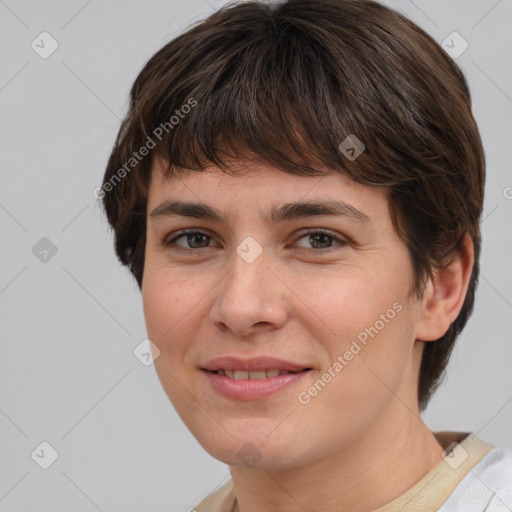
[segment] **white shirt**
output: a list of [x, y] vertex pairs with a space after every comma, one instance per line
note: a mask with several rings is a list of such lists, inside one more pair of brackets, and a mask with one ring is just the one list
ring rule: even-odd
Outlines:
[[512, 451], [494, 448], [478, 463], [474, 466], [453, 491], [443, 505], [439, 508], [439, 512], [512, 512]]

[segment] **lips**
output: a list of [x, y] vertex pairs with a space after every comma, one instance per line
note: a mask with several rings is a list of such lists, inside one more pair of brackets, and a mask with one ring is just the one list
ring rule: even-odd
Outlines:
[[306, 378], [312, 368], [306, 365], [271, 357], [264, 356], [247, 359], [231, 356], [226, 356], [213, 359], [204, 364], [201, 368], [211, 387], [215, 392], [229, 399], [239, 401], [264, 400], [295, 385]]
[[[302, 382], [310, 372], [306, 370], [295, 372], [289, 372], [285, 374], [269, 377], [257, 379], [245, 378], [238, 380], [216, 372], [202, 369], [202, 371], [212, 390], [221, 395], [229, 399], [239, 401], [255, 401], [267, 399], [294, 386], [298, 386], [299, 382]], [[249, 373], [242, 370], [240, 376], [245, 377], [244, 373]]]

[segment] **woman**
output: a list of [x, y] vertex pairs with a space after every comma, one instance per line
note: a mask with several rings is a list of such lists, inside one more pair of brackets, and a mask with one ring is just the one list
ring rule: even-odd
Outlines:
[[160, 382], [183, 421], [209, 454], [229, 465], [232, 479], [196, 507], [198, 512], [458, 510], [496, 510], [512, 505], [512, 455], [466, 432], [431, 432], [420, 416], [441, 379], [455, 341], [471, 314], [479, 268], [480, 240], [479, 221], [483, 203], [485, 164], [480, 136], [471, 111], [469, 90], [460, 69], [431, 37], [395, 11], [370, 0], [291, 0], [277, 4], [249, 2], [227, 6], [167, 44], [150, 59], [132, 86], [130, 107], [109, 159], [100, 195], [115, 236], [117, 256], [130, 269], [142, 293], [145, 318]]

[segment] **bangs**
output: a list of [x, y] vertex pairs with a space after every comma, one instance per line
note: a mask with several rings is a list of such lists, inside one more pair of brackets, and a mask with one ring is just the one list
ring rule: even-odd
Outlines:
[[[269, 17], [269, 26], [262, 25], [251, 31], [245, 27], [240, 35], [233, 29], [232, 39], [216, 46], [204, 47], [202, 52], [195, 48], [194, 61], [180, 54], [180, 62], [162, 63], [162, 75], [150, 78], [159, 80], [159, 89], [151, 95], [161, 100], [156, 103], [137, 97], [136, 91], [144, 89], [143, 84], [134, 84], [134, 104], [142, 105], [139, 120], [153, 119], [152, 136], [145, 130], [144, 135], [152, 137], [156, 144], [154, 153], [168, 163], [166, 175], [175, 175], [180, 169], [201, 170], [213, 164], [228, 173], [234, 172], [245, 159], [265, 161], [289, 173], [305, 176], [323, 175], [334, 169], [347, 174], [357, 163], [348, 161], [340, 152], [339, 144], [353, 133], [368, 143], [368, 135], [357, 119], [357, 106], [363, 103], [362, 95], [350, 87], [340, 69], [331, 69], [325, 62], [333, 62], [327, 51], [295, 25], [278, 20], [274, 24]], [[169, 55], [171, 49], [165, 47], [161, 52]], [[164, 67], [172, 68], [172, 79]], [[356, 174], [361, 182], [362, 174], [360, 169]], [[171, 44], [181, 45], [179, 39]], [[153, 59], [161, 59], [158, 53]], [[242, 37], [247, 43], [239, 42]]]
[[[357, 2], [344, 4], [348, 18], [337, 20], [339, 4], [326, 2], [325, 9], [332, 9], [332, 17], [315, 20], [315, 2], [304, 2], [302, 6], [293, 3], [281, 5], [243, 3], [236, 20], [228, 20], [229, 4], [202, 23], [167, 44], [149, 60], [132, 87], [127, 130], [133, 137], [127, 145], [142, 144], [151, 137], [154, 145], [151, 154], [167, 162], [166, 175], [176, 174], [180, 168], [199, 171], [213, 165], [230, 174], [246, 159], [264, 161], [287, 172], [304, 176], [324, 175], [335, 170], [364, 185], [391, 186], [417, 179], [419, 170], [431, 172], [424, 162], [429, 159], [442, 167], [445, 152], [433, 135], [429, 109], [421, 105], [429, 101], [423, 90], [440, 90], [435, 98], [436, 106], [448, 112], [452, 110], [452, 93], [428, 73], [417, 74], [418, 54], [429, 64], [434, 59], [424, 45], [417, 42], [416, 57], [391, 35], [393, 23], [399, 23], [402, 30], [413, 30], [406, 20], [398, 15], [369, 26], [357, 22], [369, 9]], [[365, 149], [355, 158], [349, 158], [339, 147], [350, 137], [359, 139]], [[451, 69], [452, 64], [440, 48], [440, 57]], [[142, 173], [150, 172], [144, 163]], [[385, 62], [381, 54], [389, 55]], [[383, 9], [375, 3], [374, 9]]]

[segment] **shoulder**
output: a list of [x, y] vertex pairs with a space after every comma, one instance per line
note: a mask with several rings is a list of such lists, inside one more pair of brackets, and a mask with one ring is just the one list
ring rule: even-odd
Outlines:
[[512, 450], [497, 448], [493, 448], [462, 480], [438, 511], [443, 512], [507, 512], [512, 509]]

